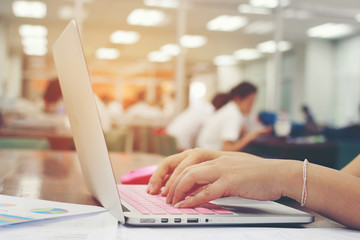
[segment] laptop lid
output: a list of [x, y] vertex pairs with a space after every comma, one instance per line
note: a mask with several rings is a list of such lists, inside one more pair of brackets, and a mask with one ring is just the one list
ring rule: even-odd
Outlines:
[[79, 32], [75, 21], [73, 19], [67, 26], [55, 43], [53, 47], [53, 54], [56, 67], [64, 100], [65, 107], [68, 114], [76, 148], [77, 153], [86, 183], [92, 195], [115, 217], [123, 224], [125, 220], [118, 192], [104, 135], [94, 96], [89, 73], [84, 55]]

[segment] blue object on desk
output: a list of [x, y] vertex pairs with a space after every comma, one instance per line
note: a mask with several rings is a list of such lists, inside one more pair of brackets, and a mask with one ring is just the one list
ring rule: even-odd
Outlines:
[[261, 111], [263, 112], [260, 112], [258, 117], [262, 124], [267, 125], [265, 126], [274, 125], [277, 119], [277, 117], [276, 113], [265, 111]]

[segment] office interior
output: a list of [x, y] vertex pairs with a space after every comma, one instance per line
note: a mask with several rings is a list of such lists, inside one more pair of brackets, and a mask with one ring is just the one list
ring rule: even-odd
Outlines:
[[[306, 157], [315, 162], [335, 168], [340, 168], [359, 153], [360, 139], [359, 130], [348, 127], [359, 126], [360, 119], [360, 2], [356, 0], [182, 0], [63, 0], [59, 1], [43, 0], [33, 1], [1, 0], [0, 5], [0, 101], [1, 111], [0, 148], [26, 148], [56, 150], [75, 150], [65, 110], [60, 98], [56, 106], [48, 109], [44, 97], [47, 88], [57, 77], [51, 50], [55, 41], [70, 20], [76, 19], [82, 39], [83, 47], [97, 100], [108, 116], [102, 119], [109, 150], [116, 152], [141, 152], [168, 155], [184, 150], [177, 146], [176, 138], [166, 133], [166, 127], [177, 116], [192, 105], [205, 102], [209, 103], [217, 93], [226, 93], [245, 79], [258, 87], [258, 96], [252, 114], [268, 113], [272, 116], [285, 116], [293, 124], [300, 126], [306, 122], [301, 106], [307, 105], [320, 129], [314, 134], [303, 133], [293, 136], [275, 136], [261, 139], [248, 148], [251, 153], [276, 158], [291, 158], [302, 160]], [[146, 102], [149, 108], [140, 115], [129, 116], [128, 111], [140, 101]]]

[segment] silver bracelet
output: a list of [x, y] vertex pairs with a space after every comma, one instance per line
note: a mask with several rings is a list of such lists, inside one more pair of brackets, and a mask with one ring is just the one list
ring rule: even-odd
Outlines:
[[303, 185], [302, 192], [301, 205], [302, 207], [305, 206], [306, 201], [307, 197], [307, 170], [309, 162], [307, 159], [305, 159], [303, 165]]

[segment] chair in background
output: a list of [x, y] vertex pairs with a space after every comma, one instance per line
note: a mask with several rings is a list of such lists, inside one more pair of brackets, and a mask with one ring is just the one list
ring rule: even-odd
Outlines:
[[167, 156], [172, 155], [178, 153], [178, 151], [176, 139], [175, 137], [168, 135], [164, 135], [160, 134], [162, 135], [153, 135], [154, 141], [154, 152], [160, 154], [164, 156]]
[[109, 151], [122, 152], [132, 152], [133, 148], [133, 136], [132, 131], [126, 128], [122, 128], [124, 129], [115, 129], [104, 133], [107, 146]]

